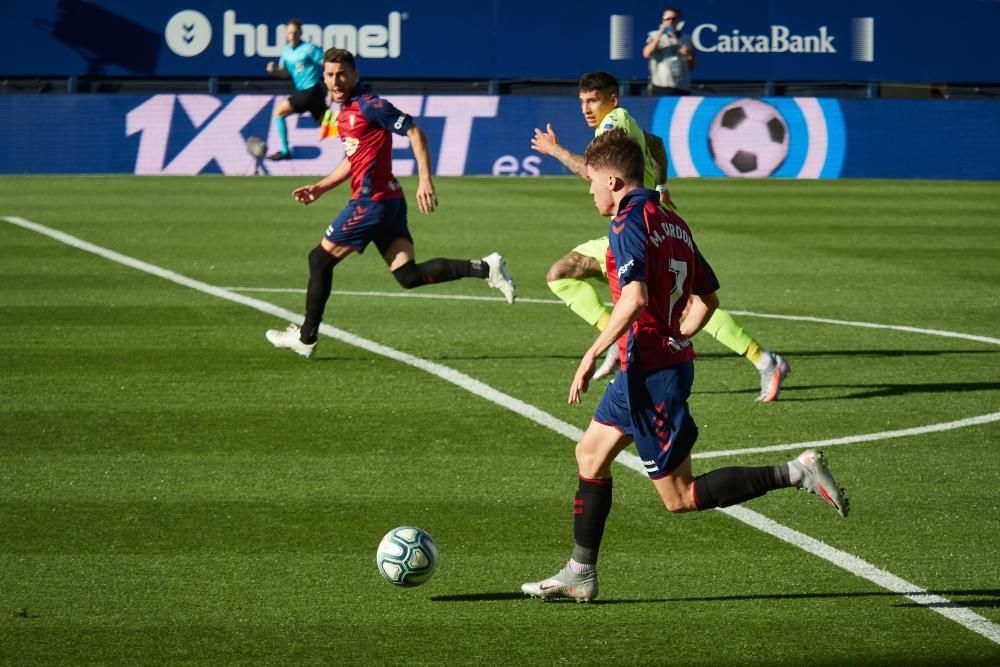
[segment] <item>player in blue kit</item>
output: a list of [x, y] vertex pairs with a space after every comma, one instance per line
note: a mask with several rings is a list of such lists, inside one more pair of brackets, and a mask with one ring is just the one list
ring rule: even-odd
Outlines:
[[274, 108], [273, 116], [280, 143], [280, 149], [267, 157], [271, 160], [282, 160], [291, 159], [292, 153], [288, 143], [288, 135], [285, 117], [293, 113], [303, 113], [308, 112], [320, 123], [327, 109], [326, 90], [322, 80], [323, 68], [323, 52], [320, 47], [310, 42], [301, 41], [302, 23], [298, 18], [291, 18], [286, 25], [286, 44], [277, 63], [269, 62], [266, 67], [267, 71], [275, 76], [290, 77], [297, 91]]
[[298, 188], [291, 193], [299, 202], [308, 205], [347, 180], [351, 180], [352, 198], [327, 229], [319, 244], [310, 253], [305, 319], [301, 329], [293, 323], [285, 330], [267, 330], [266, 337], [276, 347], [289, 349], [304, 357], [310, 357], [316, 348], [320, 323], [331, 292], [334, 267], [354, 252], [362, 253], [369, 243], [374, 243], [395, 278], [406, 289], [470, 277], [486, 280], [489, 286], [498, 289], [509, 304], [515, 301], [515, 286], [508, 273], [502, 256], [495, 252], [479, 260], [434, 259], [416, 264], [413, 239], [408, 228], [406, 203], [401, 186], [392, 173], [392, 133], [408, 137], [414, 154], [418, 174], [417, 203], [422, 213], [431, 213], [438, 204], [430, 172], [431, 157], [425, 134], [412, 117], [370, 92], [360, 81], [353, 55], [348, 51], [332, 47], [324, 53], [324, 80], [333, 101], [342, 106], [336, 118], [337, 133], [344, 145], [345, 157], [329, 175], [314, 184]]
[[696, 246], [688, 225], [676, 214], [660, 205], [657, 191], [643, 188], [643, 151], [619, 128], [597, 135], [584, 153], [594, 203], [601, 215], [615, 215], [609, 227], [608, 274], [614, 306], [608, 323], [582, 358], [569, 390], [569, 403], [576, 403], [587, 389], [598, 362], [608, 347], [619, 341], [621, 371], [607, 388], [584, 435], [576, 446], [579, 480], [574, 506], [574, 550], [566, 566], [551, 578], [521, 585], [524, 593], [538, 597], [571, 597], [585, 602], [598, 596], [597, 557], [612, 500], [611, 462], [633, 441], [646, 470], [667, 509], [672, 512], [698, 511], [741, 503], [778, 488], [799, 487], [824, 498], [842, 517], [848, 514], [848, 500], [826, 466], [823, 453], [810, 449], [786, 464], [760, 467], [726, 467], [693, 477], [690, 454], [699, 432], [686, 404], [693, 383], [695, 353], [689, 338], [702, 328], [718, 305], [716, 277]]

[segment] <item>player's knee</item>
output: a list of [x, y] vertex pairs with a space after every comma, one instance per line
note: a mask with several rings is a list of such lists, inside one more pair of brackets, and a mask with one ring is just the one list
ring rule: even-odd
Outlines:
[[422, 271], [418, 268], [415, 262], [411, 260], [402, 266], [392, 271], [393, 276], [402, 287], [406, 289], [412, 289], [424, 285], [424, 279]]
[[579, 474], [586, 478], [595, 479], [611, 477], [610, 462], [606, 461], [606, 457], [603, 453], [585, 445], [582, 442], [577, 444], [575, 451]]
[[546, 275], [546, 282], [550, 283], [554, 281], [570, 277], [566, 267], [561, 262], [557, 262], [550, 267]]
[[326, 251], [321, 245], [318, 245], [309, 253], [308, 260], [311, 273], [317, 274], [332, 268], [339, 260]]
[[574, 251], [552, 264], [546, 276], [547, 282], [563, 279], [571, 279], [582, 280], [590, 278], [598, 278], [602, 276], [602, 271], [598, 261]]
[[272, 117], [283, 117], [289, 115], [294, 111], [289, 101], [286, 99], [276, 105], [272, 113]]

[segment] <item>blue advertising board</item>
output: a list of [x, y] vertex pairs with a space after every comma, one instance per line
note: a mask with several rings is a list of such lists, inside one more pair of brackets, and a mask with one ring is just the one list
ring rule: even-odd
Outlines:
[[[178, 0], [143, 4], [124, 0], [37, 0], [31, 3], [13, 3], [4, 8], [6, 35], [0, 43], [0, 76], [134, 76], [151, 77], [265, 76], [265, 63], [277, 58], [283, 45], [285, 22], [294, 15], [303, 20], [303, 37], [325, 47], [338, 46], [356, 53], [363, 75], [380, 78], [576, 79], [585, 71], [606, 70], [625, 80], [645, 80], [648, 70], [640, 51], [650, 32], [657, 29], [664, 2], [639, 0], [627, 3], [541, 3], [517, 0], [483, 2], [372, 0], [363, 3], [326, 5], [298, 0], [276, 3], [259, 0], [214, 0], [196, 3]], [[801, 3], [797, 0], [706, 0], [685, 8], [683, 31], [692, 38], [697, 58], [695, 81], [824, 81], [999, 82], [1000, 74], [992, 31], [1000, 24], [1000, 1], [960, 0], [944, 4], [923, 0], [900, 2], [886, 0]]]
[[[841, 100], [818, 98], [734, 98], [712, 97], [658, 98], [636, 97], [621, 101], [644, 127], [663, 137], [670, 157], [669, 174], [675, 177], [882, 178], [1000, 179], [1000, 101]], [[278, 145], [271, 113], [284, 96], [254, 95], [163, 94], [148, 96], [114, 95], [0, 95], [0, 173], [251, 174], [257, 166], [246, 150], [246, 137], [257, 136]], [[551, 122], [564, 146], [581, 153], [592, 135], [581, 117], [578, 102], [571, 97], [389, 95], [385, 98], [415, 117], [428, 134], [436, 175], [490, 174], [532, 176], [569, 173], [555, 159], [532, 152], [529, 141], [534, 129]], [[266, 172], [277, 175], [326, 175], [343, 159], [344, 151], [336, 137], [322, 141], [315, 121], [308, 115], [287, 117], [289, 135], [296, 159], [264, 164]], [[401, 177], [415, 173], [407, 138], [394, 136], [393, 170]]]

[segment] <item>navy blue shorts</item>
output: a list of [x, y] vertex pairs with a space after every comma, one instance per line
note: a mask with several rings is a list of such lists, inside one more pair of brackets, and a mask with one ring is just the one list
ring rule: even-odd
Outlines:
[[633, 362], [626, 371], [620, 372], [608, 387], [592, 418], [597, 422], [614, 427], [623, 434], [632, 437], [650, 479], [658, 479], [672, 472], [689, 456], [698, 436], [698, 430], [689, 412], [687, 403], [694, 377], [694, 367], [692, 361], [647, 372]]
[[335, 244], [349, 247], [361, 254], [369, 243], [374, 242], [380, 253], [384, 254], [390, 243], [401, 236], [413, 242], [407, 226], [407, 209], [405, 197], [391, 200], [352, 199], [325, 231], [325, 238]]

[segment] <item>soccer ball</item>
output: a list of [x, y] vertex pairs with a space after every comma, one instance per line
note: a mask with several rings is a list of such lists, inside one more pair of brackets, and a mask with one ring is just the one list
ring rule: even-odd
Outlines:
[[267, 148], [266, 143], [260, 138], [255, 136], [247, 137], [245, 141], [247, 152], [256, 159], [259, 160], [263, 159], [266, 154]]
[[376, 561], [379, 572], [388, 582], [399, 586], [412, 587], [424, 584], [433, 574], [438, 564], [438, 550], [431, 536], [421, 529], [410, 526], [401, 526], [389, 531], [380, 542], [376, 555]]
[[709, 151], [716, 163], [726, 175], [737, 177], [766, 177], [771, 175], [788, 156], [789, 132], [787, 124], [776, 108], [766, 102], [750, 99], [740, 99], [724, 106], [713, 119], [709, 131]]

